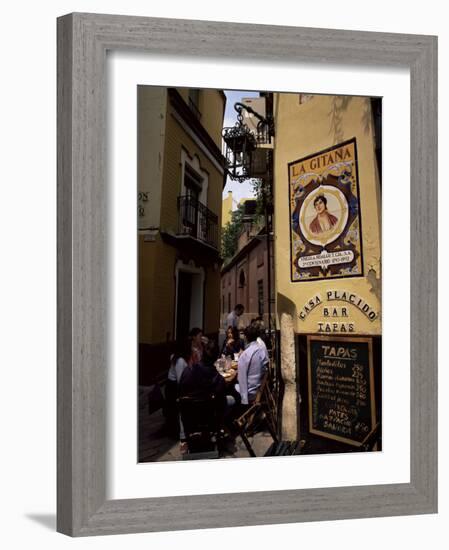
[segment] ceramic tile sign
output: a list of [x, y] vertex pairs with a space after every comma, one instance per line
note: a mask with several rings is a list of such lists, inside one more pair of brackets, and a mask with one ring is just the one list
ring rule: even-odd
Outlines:
[[361, 446], [375, 428], [376, 424], [373, 363], [372, 354], [372, 339], [367, 337], [361, 338], [314, 336], [307, 336], [308, 354], [309, 432], [355, 446]]
[[363, 276], [362, 244], [356, 138], [352, 139], [289, 164], [290, 235], [291, 245], [291, 278], [293, 282], [308, 280]]

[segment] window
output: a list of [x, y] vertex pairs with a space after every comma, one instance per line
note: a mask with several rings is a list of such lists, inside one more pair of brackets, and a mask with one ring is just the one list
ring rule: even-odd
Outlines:
[[239, 287], [242, 288], [244, 287], [246, 282], [245, 278], [245, 274], [243, 270], [241, 270], [239, 276]]
[[231, 310], [231, 293], [228, 293], [228, 311], [230, 314]]
[[258, 291], [258, 310], [259, 316], [263, 316], [264, 312], [264, 289], [263, 280], [259, 280], [257, 283]]
[[202, 169], [200, 159], [197, 154], [190, 154], [182, 145], [180, 163], [182, 167], [182, 179], [180, 187], [181, 191], [180, 195], [199, 195], [199, 199], [203, 204], [207, 205], [208, 177], [208, 173]]
[[202, 187], [202, 178], [188, 163], [184, 163], [184, 180], [185, 196], [183, 199], [183, 233], [187, 233], [195, 237], [197, 237], [198, 232], [199, 200]]
[[199, 109], [200, 99], [200, 90], [198, 89], [189, 89], [189, 106], [192, 111], [197, 118], [200, 119], [201, 117], [201, 113]]
[[198, 199], [200, 193], [202, 189], [202, 184], [203, 180], [202, 176], [195, 171], [188, 163], [185, 163], [184, 168], [184, 187], [185, 185], [187, 195], [192, 196]]

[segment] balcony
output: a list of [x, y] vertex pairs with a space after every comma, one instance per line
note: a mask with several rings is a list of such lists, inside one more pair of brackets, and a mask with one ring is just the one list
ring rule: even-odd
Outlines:
[[177, 235], [190, 237], [207, 245], [217, 250], [219, 243], [218, 216], [211, 211], [202, 203], [192, 196], [185, 195], [178, 197], [178, 226]]

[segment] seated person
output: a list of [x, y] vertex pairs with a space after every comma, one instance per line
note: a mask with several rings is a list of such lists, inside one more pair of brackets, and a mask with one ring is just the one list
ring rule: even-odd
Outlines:
[[[226, 403], [226, 384], [224, 379], [218, 372], [214, 364], [218, 354], [218, 348], [216, 344], [213, 340], [209, 340], [203, 348], [202, 361], [190, 364], [185, 368], [181, 376], [179, 387], [179, 398], [187, 397], [199, 402], [198, 406], [201, 407], [201, 403], [206, 404], [213, 394], [214, 400], [211, 406], [216, 415], [210, 415], [210, 419], [202, 418], [200, 425], [204, 420], [207, 423], [212, 423], [218, 431], [224, 422]], [[184, 424], [187, 438], [188, 425], [197, 422], [195, 418], [195, 413], [191, 413], [190, 421], [184, 417]], [[181, 408], [187, 404], [181, 404]]]
[[258, 333], [257, 342], [262, 349], [264, 353], [267, 362], [269, 362], [269, 356], [266, 344], [264, 340], [265, 331], [265, 327], [262, 318], [258, 317], [260, 318], [256, 318], [251, 321], [251, 325], [254, 325], [258, 331]]
[[215, 367], [214, 362], [217, 358], [218, 354], [217, 344], [210, 339], [204, 347], [201, 361], [190, 364], [184, 369], [179, 382], [179, 397], [190, 397], [198, 399], [206, 399], [212, 394], [219, 396], [224, 396], [226, 389], [226, 383]]
[[257, 341], [259, 334], [258, 327], [251, 325], [246, 328], [245, 334], [247, 342], [247, 346], [240, 356], [238, 362], [238, 390], [241, 396], [241, 401], [242, 405], [250, 405], [254, 400], [268, 366], [268, 359], [264, 351], [260, 346]]
[[202, 329], [196, 327], [191, 329], [189, 333], [189, 337], [191, 342], [191, 358], [189, 363], [191, 364], [200, 362], [202, 358], [204, 346], [203, 341], [203, 334]]
[[234, 359], [234, 354], [239, 354], [244, 348], [244, 342], [241, 340], [239, 332], [237, 328], [229, 326], [226, 332], [226, 336], [221, 353], [226, 356], [230, 356]]
[[165, 404], [164, 413], [169, 431], [171, 433], [180, 439], [181, 445], [181, 453], [185, 453], [185, 436], [182, 422], [179, 417], [179, 413], [177, 403], [180, 379], [184, 370], [188, 365], [191, 359], [191, 339], [187, 338], [176, 342], [174, 353], [170, 356], [170, 363], [165, 390]]
[[192, 352], [191, 351], [191, 338], [187, 338], [181, 341], [177, 341], [175, 345], [175, 349], [174, 353], [170, 356], [170, 366], [167, 377], [168, 381], [176, 383], [176, 387], [178, 385], [183, 371], [187, 366], [190, 361]]

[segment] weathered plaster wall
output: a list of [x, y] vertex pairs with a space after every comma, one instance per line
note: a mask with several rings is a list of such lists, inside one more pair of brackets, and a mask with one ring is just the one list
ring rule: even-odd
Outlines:
[[[295, 355], [295, 333], [311, 334], [366, 335], [381, 335], [381, 216], [380, 189], [375, 152], [371, 107], [369, 98], [356, 97], [312, 96], [303, 97], [301, 102], [299, 94], [275, 94], [276, 139], [274, 152], [275, 244], [276, 300], [277, 322], [281, 335], [281, 371], [285, 389], [282, 406], [282, 439], [295, 439], [299, 437], [299, 397], [307, 388], [299, 388], [297, 377], [300, 370], [306, 368]], [[289, 164], [319, 152], [356, 137], [357, 148], [361, 233], [363, 253], [363, 276], [291, 282]], [[377, 316], [372, 321], [361, 309], [366, 303]], [[344, 297], [352, 303], [340, 300], [327, 301], [328, 297]]]
[[[300, 103], [299, 94], [275, 94], [276, 143], [275, 148], [275, 235], [276, 295], [285, 297], [294, 304], [293, 326], [296, 333], [318, 333], [318, 323], [323, 321], [353, 323], [353, 334], [381, 334], [381, 308], [380, 193], [374, 146], [372, 117], [369, 97], [314, 96], [304, 103]], [[298, 282], [290, 282], [290, 231], [288, 163], [315, 153], [354, 137], [357, 141], [364, 272], [364, 277]], [[370, 321], [366, 315], [353, 305], [340, 301], [326, 303], [327, 291], [347, 291], [368, 304], [378, 315], [375, 321]], [[346, 318], [328, 318], [323, 315], [326, 306], [338, 306], [338, 313], [342, 313], [341, 307], [346, 307]], [[318, 295], [324, 300], [301, 320], [299, 315], [304, 306]], [[283, 311], [279, 308], [282, 301], [278, 299], [278, 324]]]

